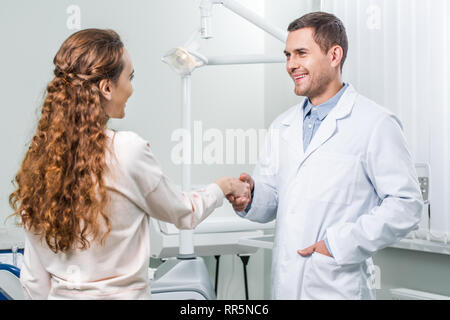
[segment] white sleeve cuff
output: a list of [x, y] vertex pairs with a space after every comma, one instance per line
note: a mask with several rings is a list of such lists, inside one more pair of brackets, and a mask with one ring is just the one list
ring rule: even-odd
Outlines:
[[216, 197], [216, 208], [219, 207], [221, 207], [223, 205], [223, 201], [225, 197], [225, 196], [222, 190], [216, 183], [212, 183], [206, 187], [206, 190]]

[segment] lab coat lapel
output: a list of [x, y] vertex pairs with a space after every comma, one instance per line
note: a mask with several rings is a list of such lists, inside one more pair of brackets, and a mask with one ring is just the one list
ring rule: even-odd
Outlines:
[[350, 114], [354, 105], [357, 94], [355, 90], [352, 85], [349, 85], [336, 106], [329, 113], [322, 123], [305, 151], [301, 164], [315, 151], [335, 134], [337, 130], [337, 121], [344, 118]]
[[301, 161], [304, 155], [303, 148], [303, 107], [304, 101], [296, 106], [296, 108], [281, 121], [281, 132], [280, 134], [282, 139], [284, 139], [288, 144], [290, 149], [295, 155], [298, 161]]

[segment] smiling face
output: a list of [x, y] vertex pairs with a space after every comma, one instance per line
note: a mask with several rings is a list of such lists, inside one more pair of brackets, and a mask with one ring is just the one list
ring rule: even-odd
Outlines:
[[100, 89], [104, 98], [104, 102], [103, 105], [106, 112], [110, 118], [124, 118], [126, 102], [133, 93], [133, 87], [131, 82], [134, 76], [134, 70], [132, 62], [128, 52], [125, 48], [122, 59], [124, 66], [122, 72], [116, 82], [105, 79], [100, 82]]
[[295, 93], [300, 96], [307, 96], [314, 104], [314, 100], [323, 100], [319, 98], [326, 95], [333, 83], [340, 80], [339, 63], [340, 65], [339, 49], [342, 50], [339, 46], [334, 46], [325, 54], [314, 39], [314, 28], [303, 28], [289, 32], [286, 44], [285, 52], [286, 58], [286, 70], [295, 83]]

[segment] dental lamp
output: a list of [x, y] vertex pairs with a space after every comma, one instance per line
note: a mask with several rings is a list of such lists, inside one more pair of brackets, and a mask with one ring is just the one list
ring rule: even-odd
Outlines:
[[195, 68], [200, 67], [208, 63], [208, 60], [203, 56], [199, 54], [192, 51], [189, 51], [183, 47], [178, 47], [168, 51], [162, 59], [162, 61], [166, 63], [177, 73], [182, 76], [186, 76], [192, 73]]

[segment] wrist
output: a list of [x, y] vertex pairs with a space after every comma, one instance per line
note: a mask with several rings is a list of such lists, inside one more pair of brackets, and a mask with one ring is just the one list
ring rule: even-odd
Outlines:
[[226, 196], [232, 193], [232, 183], [231, 179], [227, 177], [224, 177], [217, 180], [216, 183], [221, 189], [225, 196]]

